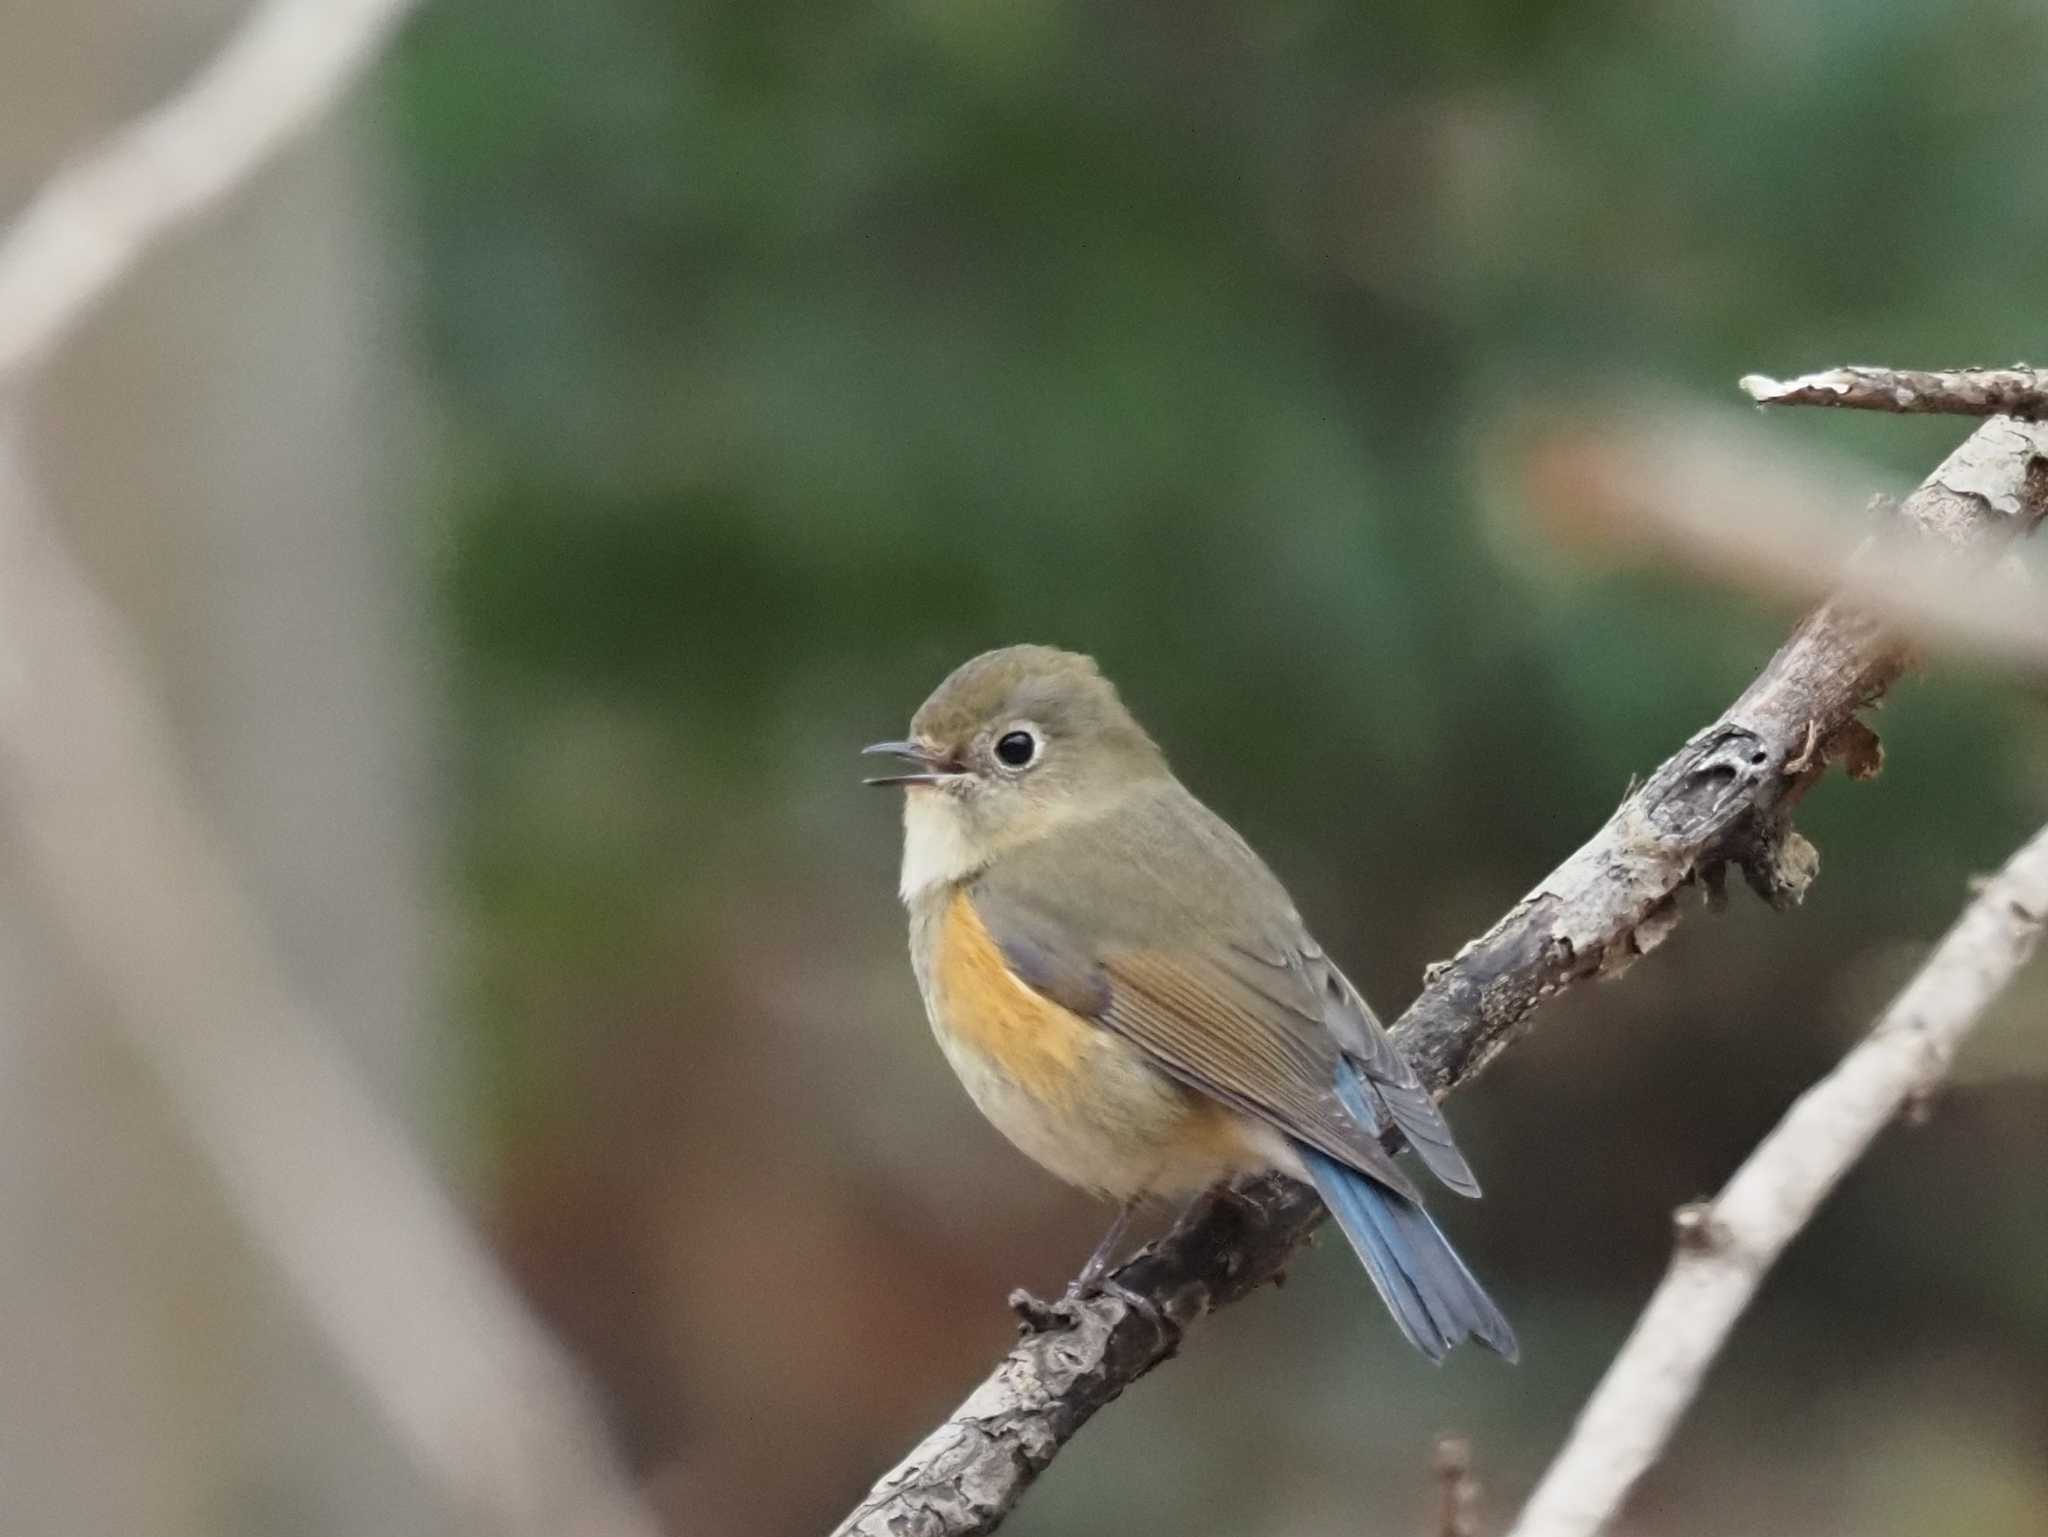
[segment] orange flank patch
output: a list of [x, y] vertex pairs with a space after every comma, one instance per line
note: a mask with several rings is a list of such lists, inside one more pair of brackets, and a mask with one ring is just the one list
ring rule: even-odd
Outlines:
[[1033, 1156], [1073, 1182], [1123, 1196], [1154, 1189], [1174, 1193], [1198, 1190], [1233, 1170], [1266, 1165], [1244, 1114], [1151, 1068], [1138, 1046], [1040, 995], [1012, 973], [965, 892], [954, 894], [941, 916], [931, 980], [942, 1029], [1037, 1107], [1026, 1129], [1007, 1123], [1022, 1110], [981, 1103], [994, 1119]]
[[1088, 1060], [1102, 1047], [1101, 1028], [1038, 994], [1011, 972], [965, 891], [955, 893], [942, 914], [933, 981], [945, 1028], [997, 1067], [1023, 1091], [1054, 1106], [1068, 1106], [1085, 1095]]

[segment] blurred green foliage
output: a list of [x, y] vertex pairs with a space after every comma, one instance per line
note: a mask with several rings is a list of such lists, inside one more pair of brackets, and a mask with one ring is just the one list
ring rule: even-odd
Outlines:
[[[448, 431], [436, 544], [459, 710], [461, 979], [509, 1239], [548, 1302], [610, 1371], [649, 1463], [685, 1466], [715, 1390], [674, 1365], [621, 1367], [631, 1329], [702, 1296], [589, 1300], [569, 1273], [644, 1243], [604, 1227], [565, 1238], [529, 1209], [611, 1195], [636, 1223], [617, 1126], [645, 1117], [642, 1156], [676, 1144], [662, 1117], [810, 1054], [856, 1074], [876, 1052], [917, 1107], [951, 1093], [916, 1021], [888, 902], [892, 813], [852, 789], [857, 744], [892, 732], [949, 666], [982, 646], [1034, 638], [1096, 651], [1193, 784], [1264, 848], [1368, 992], [1398, 1008], [1424, 962], [1455, 947], [1597, 824], [1626, 784], [1719, 710], [1774, 645], [1789, 616], [1667, 574], [1582, 565], [1480, 502], [1516, 410], [1581, 405], [1644, 380], [1726, 401], [1737, 373], [1869, 360], [1935, 365], [2040, 356], [2048, 250], [2048, 42], [2025, 0], [1255, 6], [908, 0], [868, 7], [448, 0], [425, 11], [401, 52], [393, 105], [424, 268], [421, 317]], [[1544, 1452], [1661, 1256], [1661, 1211], [1716, 1180], [1874, 1002], [1852, 984], [1872, 946], [1931, 937], [1963, 887], [2042, 815], [2048, 746], [2034, 701], [1947, 664], [1882, 717], [1893, 760], [1878, 785], [1816, 794], [1805, 819], [1827, 859], [1811, 910], [1789, 921], [1735, 913], [1531, 1043], [1457, 1118], [1494, 1163], [1480, 1251], [1539, 1323], [1521, 1377], [1447, 1398], [1444, 1411], [1487, 1422], [1511, 1481]], [[1913, 1188], [1834, 1211], [1777, 1339], [1925, 1327], [1954, 1349], [1975, 1327], [1925, 1300], [1959, 1264], [2011, 1277], [2016, 1251], [1951, 1235], [1902, 1253], [1886, 1200], [1939, 1201]], [[833, 1426], [813, 1479], [746, 1530], [810, 1530], [963, 1382], [981, 1344], [935, 1362], [901, 1419]], [[894, 1167], [836, 1080], [763, 1099], [749, 1138], [841, 1137], [827, 1162]], [[1961, 436], [1956, 424], [1784, 417], [1771, 431], [1858, 452], [1908, 484]], [[1168, 1527], [1174, 1495], [1114, 1498], [1063, 1462], [1035, 1531]], [[1254, 1326], [1269, 1349], [1322, 1316], [1372, 1340], [1357, 1287], [1330, 1277], [1325, 1312], [1291, 1301]], [[855, 1046], [750, 1024], [834, 1010], [788, 1000], [792, 967], [835, 996]], [[1923, 1277], [1857, 1325], [1823, 1307], [1872, 1273]], [[1276, 1487], [1252, 1478], [1231, 1530], [1351, 1530], [1307, 1498], [1299, 1527], [1253, 1516]], [[2048, 1361], [2039, 1263], [2001, 1314]], [[1427, 1431], [1373, 1420], [1418, 1488]], [[620, 1083], [668, 1076], [671, 1098], [620, 1101]], [[2008, 1109], [2003, 1158], [2041, 1134]], [[998, 1337], [994, 1290], [964, 1306]], [[864, 1336], [837, 1343], [859, 1381]]]

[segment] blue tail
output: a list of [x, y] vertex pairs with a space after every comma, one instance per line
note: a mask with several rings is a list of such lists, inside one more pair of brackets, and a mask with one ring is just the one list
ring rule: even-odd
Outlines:
[[1407, 1339], [1433, 1361], [1441, 1361], [1451, 1347], [1473, 1337], [1512, 1362], [1519, 1348], [1512, 1328], [1464, 1265], [1424, 1208], [1312, 1148], [1297, 1144], [1296, 1149], [1327, 1206], [1350, 1242]]
[[[1433, 1361], [1441, 1361], [1450, 1348], [1468, 1338], [1475, 1338], [1511, 1362], [1519, 1349], [1513, 1330], [1421, 1205], [1362, 1173], [1298, 1142], [1295, 1146], [1321, 1196], [1349, 1240], [1406, 1338]], [[1348, 1109], [1368, 1126], [1385, 1131], [1389, 1118], [1380, 1114], [1354, 1063], [1341, 1062], [1335, 1090]]]

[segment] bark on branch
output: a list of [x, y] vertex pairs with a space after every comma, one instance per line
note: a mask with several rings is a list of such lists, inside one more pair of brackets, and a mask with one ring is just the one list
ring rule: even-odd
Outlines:
[[[1908, 653], [1882, 625], [1838, 600], [1811, 613], [1725, 714], [1688, 741], [1615, 811], [1603, 827], [1485, 933], [1426, 974], [1424, 990], [1395, 1024], [1395, 1037], [1439, 1096], [1451, 1092], [1504, 1050], [1548, 996], [1589, 978], [1615, 975], [1656, 946], [1678, 921], [1680, 889], [1695, 882], [1716, 891], [1732, 867], [1774, 907], [1797, 903], [1818, 866], [1814, 849], [1790, 827], [1789, 811], [1833, 762], [1860, 778], [1876, 773], [1881, 757], [1876, 736], [1857, 716], [1900, 677]], [[1324, 1214], [1313, 1192], [1279, 1177], [1246, 1181], [1205, 1201], [1165, 1237], [1113, 1273], [1111, 1289], [1076, 1303], [1028, 1309], [1026, 1334], [967, 1401], [883, 1478], [837, 1530], [836, 1537], [957, 1537], [992, 1531], [1080, 1425], [1174, 1351], [1193, 1320], [1273, 1279]], [[1902, 503], [1899, 516], [1941, 551], [1983, 551], [2016, 538], [2048, 515], [2048, 428], [1997, 420], [1976, 431]]]
[[1742, 377], [1740, 387], [1760, 405], [1810, 405], [1872, 410], [1897, 414], [1941, 414], [1986, 417], [2006, 415], [2036, 423], [2048, 415], [2048, 372], [2023, 366], [1930, 371], [1848, 366], [1779, 381], [1757, 373]]
[[1522, 1513], [1509, 1537], [1592, 1537], [1611, 1521], [1638, 1478], [1659, 1456], [1731, 1331], [1776, 1260], [1877, 1135], [1909, 1102], [1933, 1089], [1945, 1075], [1959, 1044], [2032, 954], [2048, 915], [2048, 830], [2041, 831], [1986, 885], [1869, 1034], [1837, 1067], [1799, 1099], [1714, 1200], [1680, 1209], [1676, 1256], [1660, 1286]]

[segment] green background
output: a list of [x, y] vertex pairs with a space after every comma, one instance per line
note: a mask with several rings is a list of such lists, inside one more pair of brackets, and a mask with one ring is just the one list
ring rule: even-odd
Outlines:
[[[458, 709], [450, 891], [468, 1088], [446, 1122], [519, 1277], [596, 1372], [637, 1469], [689, 1533], [816, 1533], [973, 1383], [1008, 1342], [1007, 1287], [1057, 1285], [1109, 1215], [1024, 1163], [973, 1115], [922, 1024], [893, 895], [897, 808], [859, 786], [858, 745], [891, 734], [958, 659], [1026, 638], [1094, 652], [1194, 787], [1268, 855], [1327, 945], [1385, 1012], [1599, 824], [1626, 786], [1722, 709], [1765, 659], [1796, 612], [1554, 535], [1519, 504], [1511, 425], [1531, 408], [1598, 419], [1636, 391], [1727, 404], [1736, 375], [1865, 360], [1934, 365], [2040, 356], [2048, 248], [2047, 45], [2031, 6], [2012, 3], [1077, 4], [918, 0], [872, 6], [441, 0], [404, 37], [384, 94], [417, 250], [442, 467], [420, 508]], [[1698, 915], [1622, 983], [1575, 994], [1451, 1109], [1489, 1198], [1443, 1216], [1523, 1333], [1519, 1368], [1464, 1353], [1439, 1372], [1406, 1351], [1343, 1250], [1322, 1243], [1286, 1287], [1223, 1316], [1069, 1448], [1008, 1529], [1030, 1533], [1421, 1531], [1430, 1519], [1432, 1435], [1469, 1433], [1496, 1519], [1525, 1493], [1662, 1268], [1672, 1206], [1711, 1189], [1880, 1005], [1965, 892], [2048, 812], [2039, 701], [1991, 673], [1940, 657], [1878, 717], [1890, 762], [1874, 785], [1825, 784], [1801, 813], [1823, 871], [1802, 912]], [[2036, 1177], [2048, 1147], [2037, 987], [2012, 1001], [1925, 1128], [1887, 1137], [1776, 1274], [1632, 1517], [1631, 1532], [2037, 1533], [2048, 1520], [2048, 1257]], [[1962, 436], [1958, 423], [1791, 415], [1759, 424], [1779, 442], [1860, 453], [1882, 486], [1910, 485]]]

